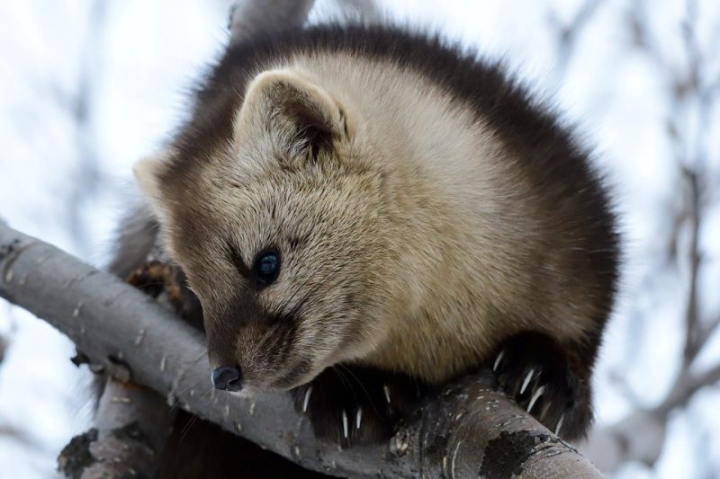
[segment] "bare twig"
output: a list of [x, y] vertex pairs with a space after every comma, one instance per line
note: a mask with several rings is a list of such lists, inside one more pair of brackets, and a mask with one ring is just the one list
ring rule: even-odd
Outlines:
[[585, 0], [569, 23], [563, 24], [555, 12], [551, 11], [548, 17], [548, 21], [552, 29], [557, 32], [558, 52], [558, 59], [555, 66], [555, 75], [559, 78], [564, 76], [575, 52], [578, 37], [589, 23], [605, 0]]
[[19, 429], [11, 425], [2, 425], [0, 428], [0, 435], [7, 438], [9, 437], [18, 443], [28, 446], [36, 450], [41, 450], [45, 446], [38, 440], [30, 436], [27, 431]]
[[270, 32], [284, 28], [295, 26], [300, 26], [306, 22], [308, 14], [315, 2], [314, 0], [271, 0], [236, 0], [233, 5], [230, 14], [231, 44], [261, 32]]
[[8, 338], [4, 337], [6, 336], [0, 335], [0, 363], [1, 365], [4, 359], [5, 355], [5, 354], [10, 343]]
[[716, 331], [720, 330], [720, 314], [718, 316], [711, 320], [706, 322], [708, 323], [703, 327], [700, 337], [703, 338], [703, 346], [707, 341]]
[[345, 17], [368, 23], [378, 22], [383, 20], [383, 13], [374, 0], [337, 0], [338, 8], [343, 12], [345, 12]]
[[612, 472], [628, 461], [639, 461], [649, 466], [654, 465], [662, 453], [666, 435], [668, 418], [673, 410], [685, 406], [697, 391], [704, 387], [718, 383], [720, 379], [720, 364], [700, 374], [690, 374], [685, 372], [679, 376], [663, 402], [652, 408], [639, 408], [629, 415], [611, 426], [593, 430], [587, 442], [580, 449], [602, 472]]
[[664, 401], [658, 406], [655, 409], [658, 413], [666, 417], [672, 410], [686, 405], [687, 403], [698, 390], [704, 387], [716, 384], [720, 381], [720, 363], [700, 374], [686, 374], [679, 377], [672, 388]]
[[77, 160], [72, 177], [68, 183], [71, 187], [68, 198], [68, 204], [65, 210], [68, 214], [68, 226], [74, 242], [78, 250], [88, 250], [87, 239], [86, 206], [96, 198], [101, 188], [102, 179], [94, 129], [95, 125], [94, 109], [99, 67], [102, 58], [101, 49], [107, 6], [107, 0], [92, 0], [87, 21], [87, 33], [82, 45], [80, 57], [80, 67], [77, 90], [68, 103], [68, 113], [75, 128], [77, 151]]
[[701, 213], [699, 180], [697, 173], [689, 169], [685, 168], [683, 172], [688, 184], [690, 197], [687, 204], [690, 235], [688, 250], [689, 272], [689, 282], [688, 295], [685, 315], [686, 329], [686, 339], [684, 348], [682, 370], [690, 369], [689, 368], [704, 344], [705, 338], [701, 338], [701, 323], [698, 311], [698, 279], [701, 260], [699, 249], [699, 234], [702, 218]]

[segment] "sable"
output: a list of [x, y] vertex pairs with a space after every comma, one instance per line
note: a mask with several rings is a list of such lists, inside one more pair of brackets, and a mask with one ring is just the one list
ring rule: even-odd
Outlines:
[[[436, 36], [388, 25], [335, 25], [331, 24], [252, 35], [231, 45], [198, 91], [192, 114], [160, 157], [139, 162], [134, 171], [149, 205], [159, 221], [164, 251], [181, 267], [201, 304], [211, 364], [242, 379], [243, 393], [291, 391], [299, 409], [309, 416], [316, 434], [345, 446], [387, 439], [397, 421], [445, 383], [491, 364], [502, 388], [542, 422], [568, 440], [583, 437], [592, 421], [591, 374], [605, 324], [612, 308], [618, 272], [619, 245], [608, 193], [574, 132], [496, 64], [485, 62]], [[351, 416], [367, 410], [360, 428], [349, 428]], [[313, 386], [313, 401], [307, 401], [308, 384]]]

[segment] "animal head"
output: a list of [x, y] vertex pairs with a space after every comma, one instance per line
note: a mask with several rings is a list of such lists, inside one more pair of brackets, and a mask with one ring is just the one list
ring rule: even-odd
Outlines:
[[193, 148], [194, 158], [177, 145], [161, 158], [140, 160], [134, 170], [138, 183], [159, 218], [166, 249], [187, 275], [189, 285], [202, 302], [210, 361], [216, 369], [213, 378], [219, 389], [255, 391], [286, 390], [309, 381], [326, 368], [340, 361], [360, 357], [376, 346], [383, 327], [379, 313], [393, 267], [386, 237], [388, 222], [384, 208], [384, 174], [369, 157], [377, 154], [365, 139], [361, 120], [305, 73], [284, 70], [263, 72], [251, 82], [233, 114], [216, 120], [231, 122], [230, 135], [215, 143]]

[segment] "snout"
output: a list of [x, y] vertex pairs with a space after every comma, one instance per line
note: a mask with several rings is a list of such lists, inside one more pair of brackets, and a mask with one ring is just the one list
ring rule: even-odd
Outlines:
[[212, 382], [215, 388], [219, 390], [223, 390], [233, 392], [237, 392], [243, 390], [243, 379], [241, 370], [235, 366], [225, 366], [215, 369], [212, 373]]

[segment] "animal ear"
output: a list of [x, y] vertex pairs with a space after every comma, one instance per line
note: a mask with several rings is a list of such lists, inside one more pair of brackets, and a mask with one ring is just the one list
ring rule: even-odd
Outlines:
[[250, 84], [235, 127], [240, 130], [261, 120], [270, 130], [285, 133], [284, 137], [290, 144], [291, 148], [301, 148], [316, 158], [321, 150], [332, 147], [335, 141], [345, 139], [350, 135], [346, 117], [340, 104], [323, 88], [298, 72], [286, 70], [275, 70], [265, 72], [257, 76]]
[[137, 161], [133, 166], [133, 173], [139, 187], [152, 211], [158, 218], [162, 218], [162, 212], [160, 204], [159, 172], [166, 156], [165, 153], [153, 156], [145, 157]]

